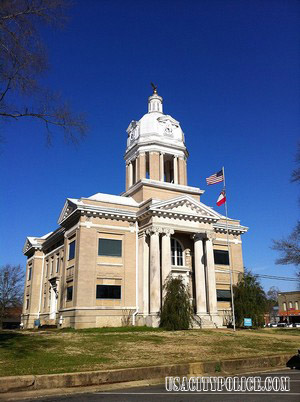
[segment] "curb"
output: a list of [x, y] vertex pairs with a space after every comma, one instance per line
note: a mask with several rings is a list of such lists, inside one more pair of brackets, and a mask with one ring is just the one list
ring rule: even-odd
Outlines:
[[70, 373], [43, 375], [32, 375], [20, 376], [0, 377], [0, 393], [48, 389], [91, 386], [144, 380], [163, 378], [167, 376], [177, 376], [200, 375], [211, 373], [216, 375], [232, 373], [258, 368], [260, 369], [265, 368], [285, 366], [286, 361], [291, 357], [291, 354], [283, 354], [281, 355], [243, 358], [202, 362], [188, 363], [168, 365], [131, 368], [97, 371]]

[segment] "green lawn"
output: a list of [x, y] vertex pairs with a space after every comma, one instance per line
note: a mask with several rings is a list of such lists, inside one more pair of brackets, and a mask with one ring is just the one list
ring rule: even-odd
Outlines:
[[200, 361], [227, 358], [266, 355], [284, 353], [295, 354], [299, 347], [300, 329], [282, 329], [242, 330], [235, 333], [231, 330], [196, 330], [169, 332], [163, 330], [144, 327], [122, 327], [120, 328], [100, 328], [79, 330], [67, 329], [63, 330], [23, 331], [0, 331], [0, 376], [15, 375], [56, 373], [95, 370], [186, 362]]

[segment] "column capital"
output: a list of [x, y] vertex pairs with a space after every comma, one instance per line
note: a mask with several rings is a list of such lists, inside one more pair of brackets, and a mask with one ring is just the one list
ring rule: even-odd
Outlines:
[[206, 236], [205, 233], [197, 233], [193, 234], [190, 236], [192, 240], [193, 239], [194, 241], [203, 240], [207, 237]]
[[166, 236], [170, 236], [174, 234], [175, 230], [174, 232], [174, 229], [164, 228], [162, 230], [162, 234]]
[[206, 234], [206, 240], [210, 240], [211, 241], [215, 239], [216, 238], [216, 234], [212, 231], [207, 231], [205, 232]]
[[212, 231], [207, 231], [209, 230], [191, 235], [191, 238], [195, 240], [195, 241], [200, 240], [212, 240], [216, 238], [216, 236], [214, 232]]
[[153, 226], [151, 227], [146, 229], [145, 232], [145, 233], [150, 235], [154, 234], [158, 234], [163, 233], [163, 228], [159, 227], [155, 227]]

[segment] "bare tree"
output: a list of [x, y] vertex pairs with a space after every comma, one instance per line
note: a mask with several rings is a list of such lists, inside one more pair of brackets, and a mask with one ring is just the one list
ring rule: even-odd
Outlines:
[[297, 168], [293, 170], [291, 180], [293, 182], [300, 182], [300, 142], [298, 145], [298, 150], [296, 156], [296, 162], [298, 165], [298, 167]]
[[46, 52], [39, 32], [44, 25], [55, 26], [62, 26], [66, 20], [65, 12], [70, 3], [66, 0], [1, 0], [0, 5], [0, 57], [1, 61], [0, 70], [0, 117], [4, 120], [17, 121], [23, 118], [33, 118], [41, 121], [45, 124], [48, 142], [51, 138], [51, 127], [60, 127], [64, 132], [65, 138], [74, 142], [85, 135], [87, 128], [84, 116], [80, 114], [74, 114], [67, 103], [61, 101], [60, 96], [42, 88], [38, 80], [48, 68]]
[[15, 265], [6, 264], [5, 266], [0, 267], [0, 323], [2, 322], [3, 318], [7, 316], [11, 308], [16, 307], [22, 305], [23, 285], [24, 277], [24, 273], [20, 265], [13, 266]]
[[300, 222], [298, 222], [296, 226], [290, 235], [286, 239], [276, 240], [273, 241], [273, 249], [281, 252], [282, 256], [276, 260], [276, 264], [280, 264], [284, 265], [291, 264], [298, 266], [300, 265]]
[[[276, 260], [276, 264], [281, 264], [285, 265], [290, 264], [296, 265], [298, 268], [300, 265], [300, 221], [298, 221], [296, 226], [288, 237], [280, 240], [273, 240], [273, 244], [272, 248], [280, 252], [282, 256]], [[291, 178], [292, 182], [300, 182], [300, 144], [299, 142], [296, 157], [297, 168], [293, 170]], [[298, 270], [297, 275], [300, 281], [300, 270]], [[300, 287], [300, 283], [298, 286]]]
[[268, 300], [270, 300], [275, 305], [279, 304], [278, 303], [278, 293], [280, 293], [280, 291], [278, 287], [274, 286], [270, 287], [270, 288], [266, 294]]

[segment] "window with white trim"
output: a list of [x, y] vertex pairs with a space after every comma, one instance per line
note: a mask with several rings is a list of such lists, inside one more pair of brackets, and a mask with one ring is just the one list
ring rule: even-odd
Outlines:
[[70, 242], [69, 245], [69, 256], [68, 260], [71, 260], [75, 258], [75, 247], [76, 241], [74, 240]]
[[171, 238], [171, 264], [174, 266], [183, 266], [183, 250], [181, 245], [178, 240], [174, 239], [176, 238]]

